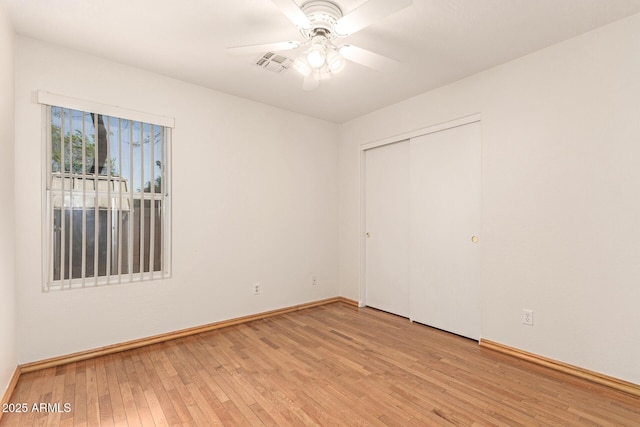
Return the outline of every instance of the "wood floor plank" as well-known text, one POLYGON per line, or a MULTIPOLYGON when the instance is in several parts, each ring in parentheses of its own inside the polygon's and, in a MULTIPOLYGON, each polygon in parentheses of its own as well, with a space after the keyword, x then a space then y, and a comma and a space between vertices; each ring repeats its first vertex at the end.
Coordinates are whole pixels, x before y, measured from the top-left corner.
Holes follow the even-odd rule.
MULTIPOLYGON (((73 414, 74 425, 80 425, 84 422, 86 422, 87 416, 87 403, 86 380, 86 373, 78 363, 79 368, 76 372, 75 376, 74 405, 72 408, 73 414)), ((86 362, 82 362, 82 366, 86 365, 86 362)))
POLYGON ((148 406, 147 401, 144 395, 143 384, 143 380, 144 376, 136 369, 134 362, 138 360, 137 350, 133 350, 129 355, 124 364, 128 379, 127 386, 130 391, 132 400, 135 406, 138 418, 137 421, 143 426, 152 424, 152 416, 148 406))
POLYGON ((46 410, 48 414, 47 419, 47 425, 55 426, 59 425, 61 421, 62 407, 62 403, 64 395, 65 387, 65 376, 64 371, 56 375, 54 379, 53 390, 51 395, 50 402, 43 402, 46 403, 51 403, 56 406, 49 407, 48 406, 46 410))
POLYGON ((119 382, 120 394, 123 402, 127 425, 131 426, 140 426, 140 419, 132 392, 128 382, 119 382))
POLYGON ((118 384, 118 378, 116 370, 116 362, 114 360, 122 356, 118 354, 105 357, 105 375, 107 383, 106 392, 110 402, 110 406, 112 413, 112 418, 115 425, 125 422, 127 417, 121 393, 118 384))
POLYGON ((164 353, 160 352, 150 351, 140 353, 149 378, 150 389, 145 391, 147 402, 152 411, 152 416, 155 412, 154 419, 158 426, 159 420, 163 420, 169 425, 174 425, 178 424, 180 419, 174 407, 173 402, 169 396, 165 387, 163 380, 170 378, 170 373, 176 373, 172 368, 167 372, 166 365, 162 363, 159 356, 164 353))
POLYGON ((106 426, 110 426, 114 425, 113 413, 106 367, 104 363, 110 360, 107 356, 96 360, 96 385, 98 396, 98 403, 100 419, 100 424, 106 426))
POLYGON ((85 370, 86 414, 86 421, 88 425, 100 425, 101 416, 100 415, 99 398, 97 380, 96 365, 96 360, 101 361, 101 358, 98 358, 85 362, 86 369, 85 370))
POLYGON ((186 387, 192 399, 194 404, 188 406, 193 418, 196 422, 197 425, 223 426, 224 424, 219 415, 222 415, 223 418, 228 418, 227 414, 215 410, 216 408, 211 405, 202 394, 198 386, 193 383, 188 383, 186 387))
POLYGON ((614 426, 627 427, 640 425, 640 398, 480 347, 476 342, 375 310, 334 303, 249 322, 132 350, 21 375, 11 398, 11 402, 71 404, 71 412, 48 412, 6 413, 0 421, 0 427, 48 425, 72 426, 137 426, 160 425, 183 426, 323 426, 338 425, 389 426, 614 426))

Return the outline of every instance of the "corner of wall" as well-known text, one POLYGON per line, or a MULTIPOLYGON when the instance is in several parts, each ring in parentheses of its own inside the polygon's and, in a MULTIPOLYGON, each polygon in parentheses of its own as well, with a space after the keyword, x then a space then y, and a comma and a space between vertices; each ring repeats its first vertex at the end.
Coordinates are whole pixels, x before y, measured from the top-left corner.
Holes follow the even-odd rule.
POLYGON ((17 366, 16 311, 15 264, 14 260, 15 246, 15 218, 14 129, 14 31, 4 7, 0 3, 0 91, 3 95, 0 99, 0 198, 3 202, 3 208, 0 212, 0 233, 3 237, 0 241, 0 348, 0 397, 4 394, 12 382, 17 366))

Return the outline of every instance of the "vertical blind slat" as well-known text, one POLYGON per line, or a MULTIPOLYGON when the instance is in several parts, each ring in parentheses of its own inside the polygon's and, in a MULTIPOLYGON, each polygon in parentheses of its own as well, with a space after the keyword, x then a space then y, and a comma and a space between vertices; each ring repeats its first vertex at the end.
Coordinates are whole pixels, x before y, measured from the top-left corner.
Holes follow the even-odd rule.
POLYGON ((86 113, 82 111, 82 121, 81 125, 82 135, 81 141, 82 147, 82 168, 81 172, 82 180, 82 249, 81 272, 81 282, 83 288, 86 284, 86 261, 87 255, 86 251, 87 241, 86 235, 87 233, 86 228, 87 217, 86 219, 87 209, 86 211, 87 199, 86 189, 87 183, 87 176, 86 172, 87 164, 86 141, 86 134, 85 127, 86 113))
MULTIPOLYGON (((51 250, 52 255, 55 253, 54 246, 55 220, 54 222, 54 203, 52 202, 53 172, 53 159, 49 159, 47 166, 48 173, 46 186, 47 190, 47 201, 48 211, 47 224, 49 227, 49 232, 47 233, 48 241, 48 246, 51 250)), ((47 282, 43 288, 47 291, 51 288, 49 286, 54 280, 54 256, 49 256, 48 259, 47 278, 47 282)), ((51 107, 47 109, 46 120, 48 129, 52 129, 53 125, 52 116, 56 110, 51 107)), ((53 137, 52 132, 49 132, 47 139, 47 146, 49 150, 51 150, 53 156, 53 137)))
MULTIPOLYGON (((69 120, 69 135, 70 133, 69 142, 70 146, 69 173, 69 227, 69 243, 67 251, 69 260, 68 263, 69 285, 73 278, 73 253, 74 229, 73 224, 74 202, 74 187, 73 168, 74 156, 73 133, 73 111, 70 109, 69 120)), ((66 222, 66 213, 63 217, 66 222)))
POLYGON ((118 258, 117 262, 118 266, 117 268, 118 272, 118 283, 121 283, 122 279, 122 251, 123 241, 122 225, 123 221, 122 192, 122 142, 122 121, 119 117, 117 120, 118 126, 118 172, 119 176, 118 183, 118 258))
POLYGON ((140 216, 139 237, 140 246, 139 253, 139 271, 141 275, 141 279, 145 271, 144 268, 145 241, 144 222, 144 206, 145 202, 144 191, 144 124, 140 122, 140 183, 141 187, 140 208, 139 218, 140 216))
POLYGON ((129 134, 129 163, 130 167, 129 194, 129 239, 128 250, 129 281, 133 281, 133 269, 134 271, 133 263, 134 233, 135 227, 134 229, 135 214, 133 192, 134 163, 133 148, 133 130, 132 121, 128 120, 129 134))
MULTIPOLYGON (((162 161, 160 167, 160 179, 161 209, 161 223, 162 231, 160 245, 161 250, 160 265, 161 271, 164 271, 165 265, 164 261, 165 255, 165 244, 166 234, 164 229, 166 221, 165 214, 167 208, 166 203, 166 191, 165 193, 166 179, 165 174, 166 166, 165 161, 162 161)), ((166 154, 165 152, 167 135, 165 133, 165 128, 160 128, 161 135, 160 136, 161 145, 160 149, 162 159, 166 160, 166 154)))
POLYGON ((93 114, 94 128, 94 157, 93 161, 94 177, 94 266, 93 275, 95 284, 97 287, 99 274, 99 229, 100 225, 99 214, 99 206, 100 202, 99 193, 100 189, 99 174, 99 155, 100 149, 98 123, 98 114, 93 114))
POLYGON ((154 272, 154 247, 155 225, 155 169, 154 165, 155 143, 155 137, 154 126, 152 123, 150 126, 149 138, 150 154, 150 192, 151 196, 150 205, 150 216, 149 259, 149 267, 150 277, 153 278, 154 272))
POLYGON ((64 189, 65 187, 64 178, 66 170, 65 161, 65 124, 64 115, 65 117, 64 109, 62 109, 61 117, 60 138, 60 190, 58 191, 58 196, 61 200, 60 219, 60 273, 60 282, 62 287, 64 288, 65 265, 64 261, 65 257, 65 242, 66 233, 64 217, 65 209, 61 208, 65 205, 64 200, 64 189))
POLYGON ((110 284, 111 274, 112 230, 112 207, 111 190, 112 186, 111 165, 111 152, 110 123, 110 117, 106 116, 106 123, 107 155, 105 160, 106 164, 107 188, 107 220, 106 235, 107 239, 106 248, 107 246, 106 255, 106 276, 107 284, 110 284))

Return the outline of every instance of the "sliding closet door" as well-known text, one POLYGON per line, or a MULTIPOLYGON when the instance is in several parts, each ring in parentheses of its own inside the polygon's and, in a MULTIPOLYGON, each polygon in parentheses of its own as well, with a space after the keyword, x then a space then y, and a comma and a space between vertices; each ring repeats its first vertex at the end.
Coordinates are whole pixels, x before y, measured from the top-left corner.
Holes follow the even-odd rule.
POLYGON ((481 188, 480 184, 481 144, 480 123, 476 122, 414 138, 410 142, 410 220, 411 226, 410 249, 410 311, 412 320, 474 339, 480 339, 480 246, 479 241, 481 188))
POLYGON ((365 153, 365 190, 366 252, 365 257, 366 305, 409 318, 409 185, 409 142, 404 141, 368 150, 365 153))

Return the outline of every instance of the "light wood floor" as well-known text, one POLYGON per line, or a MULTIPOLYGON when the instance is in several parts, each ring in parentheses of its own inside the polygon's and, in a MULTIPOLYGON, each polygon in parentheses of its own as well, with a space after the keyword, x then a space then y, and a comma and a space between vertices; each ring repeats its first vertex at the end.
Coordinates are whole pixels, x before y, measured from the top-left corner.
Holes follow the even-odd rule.
POLYGON ((410 322, 405 319, 371 309, 357 309, 341 303, 335 303, 133 350, 22 375, 12 397, 12 403, 61 403, 71 403, 71 412, 14 414, 4 413, 0 426, 61 425, 138 425, 251 426, 322 425, 405 425, 424 426, 436 425, 521 426, 547 425, 596 426, 640 426, 640 399, 482 348, 476 342, 410 322))

